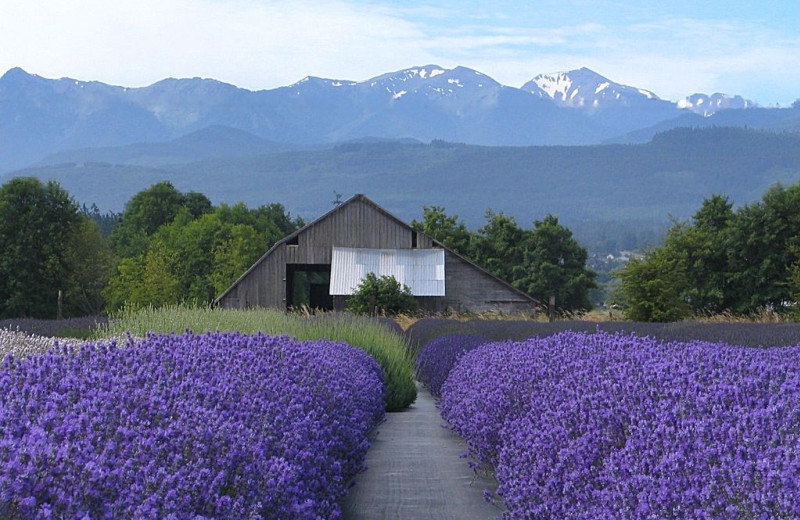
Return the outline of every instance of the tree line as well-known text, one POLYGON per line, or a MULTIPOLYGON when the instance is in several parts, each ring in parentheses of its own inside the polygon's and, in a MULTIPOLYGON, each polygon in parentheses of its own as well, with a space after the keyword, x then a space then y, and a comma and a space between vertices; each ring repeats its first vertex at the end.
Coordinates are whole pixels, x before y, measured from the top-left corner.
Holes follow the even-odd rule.
POLYGON ((486 270, 539 300, 544 305, 550 305, 552 299, 557 313, 561 314, 585 311, 592 309, 590 290, 597 287, 595 272, 586 267, 588 253, 574 238, 568 228, 560 224, 556 216, 548 214, 541 220, 534 221, 531 229, 520 227, 513 216, 488 210, 485 215, 486 223, 475 232, 470 232, 463 221, 457 216, 448 216, 444 208, 439 206, 428 206, 423 208, 423 221, 412 220, 412 226, 472 261, 486 270))
POLYGON ((120 215, 102 214, 96 209, 78 205, 57 182, 44 183, 36 178, 15 178, 0 188, 0 318, 32 317, 54 319, 60 312, 64 317, 100 314, 124 306, 157 306, 184 301, 208 302, 229 286, 275 242, 304 225, 302 219, 292 217, 281 204, 272 203, 252 209, 243 204, 213 206, 206 196, 197 192, 181 193, 168 182, 158 183, 134 195, 120 215), (60 308, 55 302, 60 291, 63 304, 60 308))
MULTIPOLYGON (((4 245, 0 257, 0 318, 30 317, 53 318, 60 312, 64 317, 100 314, 126 306, 158 306, 184 301, 209 303, 253 264, 272 244, 305 225, 301 218, 293 218, 281 204, 273 203, 252 209, 243 204, 213 206, 205 195, 195 192, 181 193, 170 182, 159 182, 133 196, 121 214, 101 214, 97 207, 79 206, 59 184, 53 181, 45 183, 35 178, 15 178, 0 187, 0 242, 4 245), (61 292, 64 306, 56 307, 56 295, 61 292)), ((587 291, 594 286, 595 273, 585 268, 587 254, 553 215, 534 223, 534 229, 523 230, 510 215, 488 211, 486 225, 472 234, 458 218, 447 216, 441 207, 425 207, 423 221, 411 224, 522 290, 546 301, 553 295, 560 310, 571 311, 592 308, 587 291)))
POLYGON ((627 318, 640 321, 673 321, 691 317, 724 314, 752 316, 767 312, 797 315, 800 298, 800 184, 788 187, 778 184, 768 190, 759 201, 735 209, 727 197, 717 195, 707 198, 689 221, 674 223, 661 246, 652 249, 640 260, 632 261, 617 274, 620 280, 618 300, 625 309, 627 318))
MULTIPOLYGON (((0 187, 0 318, 76 316, 101 314, 125 306, 157 306, 184 301, 209 302, 227 288, 273 244, 304 225, 302 219, 292 216, 277 202, 252 209, 243 204, 214 206, 206 196, 195 192, 181 193, 168 182, 159 182, 133 196, 121 214, 101 214, 96 207, 79 206, 58 183, 18 177, 0 187), (59 292, 63 306, 55 305, 59 292)), ((735 208, 729 199, 718 194, 706 199, 690 220, 672 224, 662 245, 648 250, 642 259, 633 260, 615 274, 620 283, 615 299, 629 319, 640 321, 671 321, 714 314, 755 315, 765 311, 800 315, 800 184, 787 187, 779 184, 768 190, 760 201, 735 208)), ((485 225, 472 233, 458 216, 449 216, 441 206, 423 207, 423 218, 411 225, 546 304, 552 297, 559 312, 567 313, 592 309, 589 291, 596 287, 597 274, 586 266, 588 254, 554 215, 548 215, 525 230, 512 216, 488 210, 485 225)))

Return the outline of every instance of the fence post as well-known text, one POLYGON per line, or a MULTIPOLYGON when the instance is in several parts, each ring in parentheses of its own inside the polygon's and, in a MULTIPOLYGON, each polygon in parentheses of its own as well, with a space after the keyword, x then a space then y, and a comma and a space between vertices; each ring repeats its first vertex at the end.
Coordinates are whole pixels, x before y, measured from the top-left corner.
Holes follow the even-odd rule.
POLYGON ((63 297, 62 290, 58 290, 57 303, 57 319, 60 320, 63 318, 63 297))
POLYGON ((556 296, 552 295, 549 297, 548 310, 548 316, 549 322, 551 322, 555 321, 555 297, 556 296))

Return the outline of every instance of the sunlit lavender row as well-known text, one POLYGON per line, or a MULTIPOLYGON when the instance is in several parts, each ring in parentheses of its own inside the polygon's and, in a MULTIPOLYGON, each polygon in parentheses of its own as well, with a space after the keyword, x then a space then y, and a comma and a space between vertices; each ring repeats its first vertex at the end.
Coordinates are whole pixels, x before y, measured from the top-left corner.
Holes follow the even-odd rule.
POLYGON ((632 336, 567 332, 544 338, 486 344, 464 355, 442 386, 441 413, 465 440, 476 457, 495 466, 499 486, 497 492, 507 506, 507 519, 576 519, 800 519, 800 347, 748 348, 703 342, 665 342, 632 336))
POLYGON ((229 333, 151 335, 135 346, 120 349, 113 343, 30 356, 22 360, 6 358, 0 373, 0 519, 58 518, 291 519, 338 518, 341 514, 338 503, 352 477, 363 469, 368 433, 383 417, 383 375, 377 363, 360 349, 326 340, 301 342, 283 337, 229 333))

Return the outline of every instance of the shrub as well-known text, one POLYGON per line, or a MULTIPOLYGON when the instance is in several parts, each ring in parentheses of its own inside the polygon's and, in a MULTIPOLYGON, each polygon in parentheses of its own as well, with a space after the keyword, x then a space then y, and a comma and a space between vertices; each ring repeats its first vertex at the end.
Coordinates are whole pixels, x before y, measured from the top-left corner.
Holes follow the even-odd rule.
POLYGON ((399 283, 394 276, 385 275, 378 277, 373 273, 368 273, 356 289, 355 293, 348 298, 347 306, 350 311, 360 314, 396 316, 405 313, 413 313, 417 308, 417 303, 408 286, 399 283))

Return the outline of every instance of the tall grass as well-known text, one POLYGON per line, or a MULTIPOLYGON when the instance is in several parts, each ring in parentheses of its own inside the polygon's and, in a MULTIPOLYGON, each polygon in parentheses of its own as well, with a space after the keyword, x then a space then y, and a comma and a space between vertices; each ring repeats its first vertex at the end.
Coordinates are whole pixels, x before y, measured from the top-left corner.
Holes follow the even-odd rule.
POLYGON ((98 328, 97 337, 119 337, 129 332, 135 336, 144 336, 149 332, 180 333, 188 329, 197 333, 209 331, 253 333, 262 332, 272 335, 286 335, 302 340, 328 339, 345 342, 362 349, 376 360, 384 370, 386 381, 386 411, 397 411, 407 407, 416 399, 416 390, 412 355, 403 338, 375 319, 346 314, 333 314, 316 317, 290 314, 281 311, 268 309, 231 310, 194 306, 179 305, 160 308, 125 309, 110 316, 107 325, 98 328))

